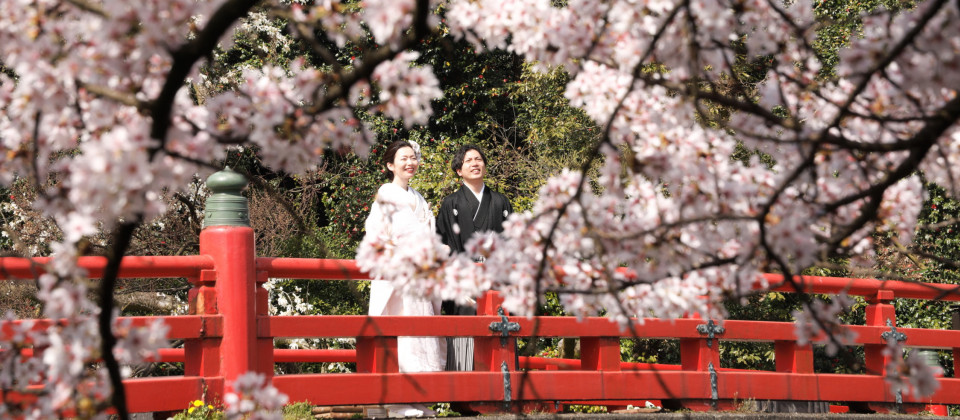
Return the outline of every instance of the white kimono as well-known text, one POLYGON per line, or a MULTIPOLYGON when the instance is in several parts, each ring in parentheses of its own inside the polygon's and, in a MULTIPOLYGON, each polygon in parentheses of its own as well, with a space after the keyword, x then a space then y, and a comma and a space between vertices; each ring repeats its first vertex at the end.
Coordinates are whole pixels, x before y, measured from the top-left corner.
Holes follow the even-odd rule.
MULTIPOLYGON (((366 235, 379 233, 386 228, 383 223, 384 214, 381 203, 394 203, 399 205, 399 210, 391 215, 390 228, 396 233, 406 228, 421 228, 425 225, 432 232, 434 231, 435 219, 424 198, 413 188, 404 189, 393 183, 388 183, 380 187, 365 224, 366 235)), ((427 316, 440 314, 440 301, 414 296, 406 296, 385 280, 371 280, 369 315, 374 316, 386 315, 427 316)), ((398 337, 398 355, 400 372, 423 372, 444 371, 446 362, 446 341, 439 337, 398 337)))

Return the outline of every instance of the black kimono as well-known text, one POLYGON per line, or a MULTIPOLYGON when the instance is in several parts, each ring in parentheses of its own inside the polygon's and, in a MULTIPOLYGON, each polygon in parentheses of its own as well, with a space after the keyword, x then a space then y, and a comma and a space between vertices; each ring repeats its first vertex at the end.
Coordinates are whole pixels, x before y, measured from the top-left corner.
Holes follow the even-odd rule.
MULTIPOLYGON (((474 233, 491 230, 499 233, 503 231, 502 223, 512 211, 512 206, 505 196, 485 186, 479 203, 474 193, 464 184, 458 191, 444 198, 437 216, 436 228, 444 244, 448 245, 453 252, 465 252, 464 246, 474 233), (455 224, 460 229, 457 233, 454 228, 455 224)), ((473 371, 474 340, 468 337, 450 337, 448 340, 447 371, 473 371)), ((454 301, 443 301, 442 306, 442 313, 448 315, 476 315, 476 309, 471 306, 456 305, 454 301)))
POLYGON ((437 216, 436 228, 444 244, 448 245, 453 252, 461 253, 465 251, 464 246, 475 232, 492 230, 499 233, 503 231, 502 223, 512 211, 512 206, 505 196, 485 186, 482 193, 482 201, 478 203, 476 196, 465 184, 458 191, 444 198, 437 216), (454 228, 455 223, 459 228, 459 233, 455 233, 454 228))

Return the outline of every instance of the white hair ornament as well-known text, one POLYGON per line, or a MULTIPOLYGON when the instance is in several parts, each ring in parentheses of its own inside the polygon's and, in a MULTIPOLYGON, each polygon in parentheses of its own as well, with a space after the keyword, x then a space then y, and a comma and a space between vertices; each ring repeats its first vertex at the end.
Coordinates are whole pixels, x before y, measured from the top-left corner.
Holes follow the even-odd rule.
POLYGON ((412 140, 408 140, 408 142, 411 146, 413 150, 418 161, 421 160, 421 156, 420 146, 417 142, 412 140))

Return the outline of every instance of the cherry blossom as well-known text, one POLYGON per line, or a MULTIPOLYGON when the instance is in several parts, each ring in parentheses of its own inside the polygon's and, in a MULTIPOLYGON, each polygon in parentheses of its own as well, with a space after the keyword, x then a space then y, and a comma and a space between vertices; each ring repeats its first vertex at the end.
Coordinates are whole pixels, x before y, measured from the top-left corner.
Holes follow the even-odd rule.
POLYGON ((374 71, 372 79, 381 87, 380 97, 381 103, 378 108, 382 113, 390 117, 403 120, 408 127, 414 124, 426 124, 431 113, 430 101, 442 97, 442 92, 439 87, 439 81, 433 73, 431 66, 413 67, 411 63, 420 55, 415 52, 406 52, 399 55, 396 59, 382 63, 374 71))
POLYGON ((226 405, 224 414, 227 419, 283 419, 282 408, 288 401, 288 397, 280 392, 268 382, 266 376, 260 373, 248 372, 238 377, 232 384, 233 392, 227 393, 224 400, 226 405))
POLYGON ((942 369, 938 366, 931 366, 922 352, 916 349, 911 349, 905 353, 903 347, 898 341, 891 337, 883 351, 883 355, 889 358, 889 362, 885 367, 885 379, 889 385, 892 393, 904 395, 928 396, 934 394, 942 385, 935 379, 943 374, 942 369))
POLYGON ((839 315, 849 311, 854 302, 845 292, 834 296, 830 302, 818 299, 809 304, 807 310, 794 311, 793 315, 796 320, 796 333, 798 345, 805 345, 818 340, 822 341, 828 356, 836 355, 841 345, 848 345, 854 343, 857 336, 853 331, 843 328, 839 315))

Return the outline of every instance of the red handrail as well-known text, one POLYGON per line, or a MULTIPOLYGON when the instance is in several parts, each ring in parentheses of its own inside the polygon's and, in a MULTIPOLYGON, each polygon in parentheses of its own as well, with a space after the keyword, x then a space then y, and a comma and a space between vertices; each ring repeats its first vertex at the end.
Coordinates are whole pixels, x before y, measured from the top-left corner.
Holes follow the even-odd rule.
MULTIPOLYGON (((316 404, 365 404, 402 402, 538 400, 555 401, 601 401, 653 399, 680 399, 693 408, 729 406, 734 399, 820 400, 824 399, 886 403, 896 402, 883 377, 888 358, 882 354, 885 341, 880 335, 891 330, 886 321, 896 325, 893 298, 960 300, 956 285, 807 276, 786 284, 779 275, 765 275, 771 290, 784 292, 841 293, 867 297, 867 325, 849 326, 865 350, 868 375, 814 374, 812 347, 797 345, 793 323, 729 320, 722 323, 725 330, 712 339, 699 330, 705 320, 687 318, 668 321, 656 319, 635 320, 626 330, 604 318, 586 318, 581 322, 569 317, 508 318, 520 328, 506 336, 491 330, 492 323, 505 321, 495 312, 500 300, 494 293, 480 299, 477 317, 269 316, 266 291, 257 286, 271 277, 328 280, 368 280, 352 260, 254 258, 250 228, 213 227, 201 234, 201 255, 177 257, 125 257, 121 264, 120 277, 188 277, 194 286, 190 292, 191 316, 132 317, 135 326, 161 319, 171 326, 170 338, 185 340, 184 349, 162 349, 158 360, 184 363, 184 377, 134 379, 126 381, 132 411, 162 411, 183 409, 192 400, 222 401, 231 380, 244 371, 259 371, 272 376, 275 362, 355 362, 360 373, 275 376, 272 382, 295 401, 307 399, 316 404), (476 338, 477 371, 399 374, 397 366, 397 336, 468 336, 476 338), (774 342, 777 372, 745 371, 720 367, 718 340, 774 342), (630 363, 620 361, 619 339, 634 337, 680 340, 681 365, 630 363), (581 360, 515 356, 517 337, 579 337, 581 344, 581 360), (273 349, 274 338, 321 338, 344 337, 356 339, 357 349, 273 349), (516 359, 522 368, 538 370, 525 373, 516 372, 516 359), (505 382, 513 384, 511 394, 504 394, 505 382)), ((908 337, 907 346, 960 351, 960 331, 913 328, 897 328, 908 337)), ((42 272, 49 259, 0 258, 0 279, 31 278, 42 272)), ((942 379, 942 389, 931 398, 920 400, 905 396, 904 403, 960 404, 960 379, 942 379)), ((78 263, 94 277, 100 276, 107 259, 100 257, 81 257, 78 263)), ((35 320, 34 329, 49 328, 51 320, 35 320)), ((9 338, 10 328, 21 320, 0 328, 1 336, 9 338)), ((30 358, 30 348, 20 353, 30 358)))
MULTIPOLYGON (((960 301, 960 285, 952 284, 912 282, 889 280, 811 276, 796 276, 793 283, 784 281, 784 276, 777 274, 764 274, 767 285, 757 282, 753 285, 753 290, 768 290, 786 292, 797 292, 833 294, 845 291, 848 295, 865 296, 874 296, 880 291, 888 290, 894 292, 896 297, 916 299, 960 301)), ((266 272, 268 277, 275 278, 315 279, 320 280, 369 280, 369 276, 359 270, 354 260, 335 260, 296 258, 269 258, 261 257, 256 259, 257 269, 266 272)), ((619 272, 630 273, 628 269, 620 268, 619 272)), ((563 273, 559 267, 555 271, 563 273)))
MULTIPOLYGON (((214 268, 213 261, 210 257, 202 255, 192 256, 127 256, 122 259, 119 278, 161 278, 194 277, 198 276, 201 270, 210 270, 214 268)), ((20 258, 9 258, 0 258, 0 279, 33 278, 45 272, 45 265, 50 261, 50 257, 20 258)), ((101 278, 107 262, 106 257, 89 256, 78 258, 78 266, 86 270, 89 278, 101 278)))
MULTIPOLYGON (((876 296, 877 292, 886 291, 892 292, 899 298, 934 300, 960 301, 960 285, 952 284, 913 282, 856 278, 847 278, 808 276, 797 276, 793 283, 784 282, 784 276, 777 274, 766 274, 765 277, 770 285, 770 291, 796 292, 798 287, 802 292, 811 293, 836 294, 845 291, 848 295, 865 296, 876 296)), ((754 287, 762 290, 762 285, 758 284, 754 287)))

